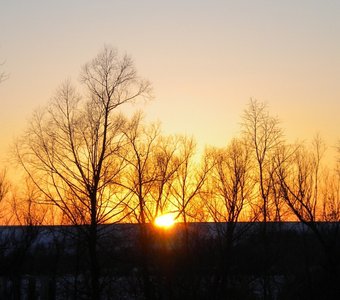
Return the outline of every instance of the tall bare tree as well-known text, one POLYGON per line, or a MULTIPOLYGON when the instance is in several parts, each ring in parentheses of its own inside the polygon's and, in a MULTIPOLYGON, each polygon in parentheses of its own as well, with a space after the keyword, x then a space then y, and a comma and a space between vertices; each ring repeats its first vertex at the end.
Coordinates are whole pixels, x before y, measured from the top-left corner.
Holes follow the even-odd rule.
POLYGON ((271 194, 273 190, 273 181, 274 167, 272 163, 276 150, 283 142, 283 133, 279 125, 279 121, 277 118, 270 115, 266 104, 257 100, 251 99, 246 110, 244 111, 242 126, 244 136, 253 154, 253 158, 255 162, 256 170, 254 173, 254 181, 259 191, 259 199, 261 203, 260 207, 262 216, 262 221, 266 222, 271 219, 271 213, 270 208, 271 204, 271 194))
POLYGON ((42 202, 51 203, 59 207, 73 224, 87 224, 85 234, 88 246, 91 276, 91 299, 100 299, 100 273, 97 252, 99 233, 99 224, 115 220, 115 216, 120 216, 119 188, 114 182, 118 181, 123 162, 117 154, 120 150, 122 139, 121 129, 125 119, 115 113, 118 107, 126 103, 148 96, 150 91, 150 84, 138 76, 132 60, 127 56, 120 57, 115 49, 106 46, 95 58, 84 66, 81 73, 81 81, 85 87, 85 95, 81 96, 70 83, 66 83, 60 88, 50 104, 46 109, 36 112, 32 119, 29 127, 16 146, 16 153, 20 163, 42 193, 42 202))

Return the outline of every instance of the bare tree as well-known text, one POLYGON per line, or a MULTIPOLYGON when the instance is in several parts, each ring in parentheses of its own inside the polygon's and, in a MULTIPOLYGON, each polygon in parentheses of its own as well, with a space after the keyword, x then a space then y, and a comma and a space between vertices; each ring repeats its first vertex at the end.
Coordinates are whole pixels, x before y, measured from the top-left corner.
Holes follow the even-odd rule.
POLYGON ((308 149, 303 145, 298 145, 290 156, 290 158, 280 162, 277 168, 277 174, 280 181, 282 196, 294 214, 301 222, 310 223, 317 221, 317 211, 319 204, 319 180, 320 165, 322 157, 322 143, 319 137, 316 137, 313 141, 312 150, 308 149))
POLYGON ((242 125, 244 136, 249 146, 252 150, 256 168, 254 175, 254 179, 259 191, 259 197, 262 202, 260 206, 264 223, 271 219, 271 213, 270 208, 271 204, 271 194, 273 191, 273 181, 274 167, 272 163, 276 150, 283 142, 283 133, 279 125, 279 121, 276 117, 272 117, 269 113, 266 104, 253 99, 251 99, 246 110, 244 112, 242 125))
POLYGON ((182 162, 179 156, 178 150, 181 144, 181 138, 178 136, 160 136, 157 142, 157 145, 155 149, 155 153, 153 155, 153 165, 155 169, 156 175, 156 180, 154 181, 151 193, 151 202, 153 203, 150 208, 152 211, 152 220, 154 220, 157 216, 173 212, 174 208, 171 205, 170 198, 171 200, 171 192, 176 172, 181 164, 182 162))
POLYGON ((154 182, 157 180, 157 174, 154 165, 153 157, 160 131, 159 125, 153 124, 149 126, 145 126, 142 121, 142 114, 140 112, 134 116, 123 130, 126 141, 125 152, 121 152, 123 160, 127 163, 127 170, 125 173, 124 181, 121 183, 128 194, 127 198, 130 200, 125 203, 129 206, 128 210, 134 215, 136 221, 140 224, 145 224, 152 221, 153 217, 150 211, 150 203, 148 203, 154 182))
POLYGON ((328 171, 323 177, 323 182, 322 180, 323 185, 321 190, 322 206, 322 221, 331 222, 340 222, 340 177, 338 172, 334 171, 328 171))
POLYGON ((322 189, 323 193, 322 192, 323 206, 323 220, 333 222, 331 221, 336 221, 336 222, 340 221, 340 140, 336 147, 336 165, 334 169, 329 171, 323 178, 324 185, 322 189))
POLYGON ((237 139, 233 139, 226 149, 216 149, 210 154, 214 161, 212 170, 210 174, 210 186, 209 184, 211 199, 206 203, 213 219, 218 222, 236 223, 245 205, 250 203, 252 195, 252 187, 249 183, 250 179, 250 154, 248 149, 243 141, 237 139))
POLYGON ((81 75, 81 81, 85 86, 86 95, 81 97, 69 83, 64 84, 58 91, 48 108, 35 114, 28 129, 16 146, 16 153, 20 163, 43 195, 41 202, 52 203, 61 209, 73 224, 86 224, 86 236, 89 254, 91 281, 91 299, 100 299, 100 273, 97 252, 99 233, 98 224, 116 220, 121 214, 121 202, 118 196, 120 191, 117 183, 124 163, 117 153, 121 150, 122 137, 121 130, 125 119, 115 113, 116 109, 123 104, 148 96, 150 91, 149 83, 139 78, 132 61, 128 56, 119 57, 117 51, 109 47, 105 47, 95 58, 84 66, 81 75))
POLYGON ((181 162, 175 173, 175 179, 172 186, 171 197, 171 202, 178 214, 178 218, 185 224, 192 219, 193 215, 190 211, 190 206, 198 197, 198 195, 202 189, 204 183, 207 175, 206 170, 207 166, 203 161, 202 169, 200 169, 197 162, 195 162, 196 146, 196 141, 192 138, 186 137, 182 137, 181 144, 179 151, 179 158, 181 162))

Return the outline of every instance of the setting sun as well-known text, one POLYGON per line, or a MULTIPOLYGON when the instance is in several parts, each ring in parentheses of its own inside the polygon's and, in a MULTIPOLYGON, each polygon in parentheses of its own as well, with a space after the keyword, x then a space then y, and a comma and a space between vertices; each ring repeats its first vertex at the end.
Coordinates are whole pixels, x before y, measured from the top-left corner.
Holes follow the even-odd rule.
POLYGON ((154 224, 158 227, 168 228, 174 225, 175 221, 173 215, 169 214, 167 214, 159 216, 155 219, 154 224))

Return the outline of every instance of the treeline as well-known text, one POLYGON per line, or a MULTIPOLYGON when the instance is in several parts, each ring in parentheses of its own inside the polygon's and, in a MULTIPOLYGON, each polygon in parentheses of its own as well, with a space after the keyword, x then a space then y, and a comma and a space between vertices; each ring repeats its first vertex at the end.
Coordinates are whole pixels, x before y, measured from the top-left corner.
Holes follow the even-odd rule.
POLYGON ((326 146, 321 137, 316 135, 310 144, 306 142, 291 144, 286 141, 278 118, 271 115, 265 103, 251 99, 241 117, 240 134, 222 148, 206 147, 204 153, 197 153, 196 143, 193 137, 177 135, 165 136, 158 123, 146 123, 141 111, 129 118, 120 112, 120 108, 128 103, 144 100, 151 97, 151 84, 138 76, 131 58, 119 55, 115 49, 107 47, 92 60, 83 67, 80 76, 82 85, 77 88, 69 81, 63 83, 46 107, 35 111, 25 131, 17 140, 13 148, 16 163, 25 172, 26 180, 20 182, 18 191, 9 193, 10 185, 3 172, 1 176, 0 197, 12 203, 12 214, 16 214, 12 222, 35 222, 41 224, 77 224, 129 222, 145 223, 152 222, 159 215, 171 212, 179 222, 208 221, 276 221, 299 220, 304 222, 315 221, 338 221, 340 216, 339 195, 340 180, 339 165, 327 166, 325 158, 326 146))
MULTIPOLYGON (((198 154, 194 138, 180 135, 170 136, 163 135, 159 124, 147 124, 140 111, 130 118, 120 113, 120 108, 126 104, 151 98, 151 84, 139 76, 130 57, 120 56, 115 49, 107 47, 81 69, 79 88, 68 81, 63 84, 46 107, 35 111, 25 131, 15 144, 13 151, 17 163, 24 171, 26 179, 18 185, 20 189, 9 191, 11 186, 3 173, 0 182, 0 195, 6 208, 2 213, 3 222, 33 226, 44 224, 71 224, 84 227, 89 260, 90 280, 92 299, 99 299, 101 276, 98 255, 99 225, 110 223, 140 223, 141 254, 149 255, 147 223, 152 223, 157 216, 171 212, 180 223, 212 221, 217 222, 228 222, 227 241, 233 240, 234 226, 238 221, 263 222, 298 220, 309 226, 326 249, 328 245, 316 225, 317 221, 340 221, 340 169, 331 165, 328 169, 323 162, 326 147, 320 136, 316 136, 311 143, 290 144, 286 141, 278 119, 270 114, 266 104, 251 98, 241 117, 241 133, 224 148, 207 147, 203 154, 198 154)), ((263 232, 265 238, 267 228, 264 224, 263 232)))

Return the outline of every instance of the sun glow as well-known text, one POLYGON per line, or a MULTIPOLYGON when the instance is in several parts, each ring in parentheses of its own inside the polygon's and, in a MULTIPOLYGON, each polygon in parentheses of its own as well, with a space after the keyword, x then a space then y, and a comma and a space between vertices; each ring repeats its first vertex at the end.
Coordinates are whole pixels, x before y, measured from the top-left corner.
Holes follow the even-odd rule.
POLYGON ((154 223, 157 227, 168 228, 173 226, 175 222, 174 217, 174 216, 170 214, 166 214, 164 215, 159 216, 155 219, 154 223))

